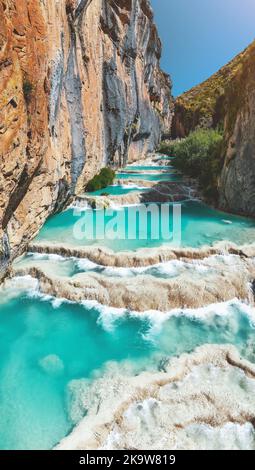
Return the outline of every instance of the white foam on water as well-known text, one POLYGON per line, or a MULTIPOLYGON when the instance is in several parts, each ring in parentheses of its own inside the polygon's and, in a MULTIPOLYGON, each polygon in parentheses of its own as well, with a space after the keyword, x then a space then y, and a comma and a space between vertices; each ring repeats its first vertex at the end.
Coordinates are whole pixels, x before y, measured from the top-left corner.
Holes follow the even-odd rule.
POLYGON ((51 301, 53 308, 57 309, 61 307, 62 304, 66 303, 67 299, 63 298, 52 298, 51 301))
MULTIPOLYGON (((227 318, 231 319, 235 310, 236 310, 249 318, 251 326, 255 328, 255 307, 245 303, 237 299, 225 302, 212 304, 208 306, 195 309, 191 309, 187 308, 183 309, 178 308, 165 312, 153 310, 142 312, 132 311, 122 308, 116 308, 101 304, 94 300, 85 300, 81 302, 85 309, 98 311, 99 316, 97 321, 106 331, 113 332, 117 322, 122 318, 128 317, 132 317, 149 322, 149 329, 144 338, 153 341, 155 337, 160 333, 164 324, 172 317, 184 316, 196 320, 205 322, 213 325, 221 319, 227 318)), ((47 301, 51 302, 54 308, 58 308, 64 303, 74 304, 75 303, 64 298, 56 298, 50 295, 44 294, 40 292, 38 280, 27 275, 22 277, 15 277, 8 282, 7 290, 11 293, 12 297, 17 297, 21 292, 31 298, 37 298, 43 301, 47 301)), ((233 320, 232 331, 235 328, 233 316, 233 320)))
POLYGON ((103 274, 110 277, 111 276, 116 276, 116 275, 120 277, 129 277, 134 275, 132 268, 121 268, 123 267, 117 268, 111 267, 107 267, 103 270, 103 274))
MULTIPOLYGON (((21 262, 26 261, 50 261, 58 263, 69 263, 67 262, 79 263, 84 261, 84 269, 86 269, 85 265, 88 264, 93 264, 92 262, 87 259, 82 259, 70 256, 70 257, 63 256, 58 254, 38 253, 29 252, 20 260, 21 262)), ((95 266, 97 265, 94 262, 95 266)))
POLYGON ((65 261, 68 259, 63 257, 63 256, 56 254, 37 253, 28 252, 27 255, 28 257, 33 259, 36 260, 48 260, 55 261, 59 262, 64 260, 65 261))
MULTIPOLYGON (((157 337, 161 332, 163 328, 165 323, 168 321, 171 316, 169 313, 163 314, 159 311, 146 311, 148 312, 143 312, 140 318, 149 323, 149 327, 147 331, 147 332, 142 335, 143 339, 150 342, 154 342, 157 337)), ((133 312, 129 315, 137 317, 135 318, 137 318, 138 314, 137 312, 133 312)))
POLYGON ((43 302, 50 302, 53 308, 57 309, 61 307, 62 304, 67 303, 71 304, 75 303, 64 298, 57 298, 51 295, 42 293, 40 290, 39 280, 29 275, 25 276, 16 276, 10 279, 0 287, 0 303, 7 303, 11 300, 25 295, 28 298, 33 299, 37 299, 43 302))
POLYGON ((93 270, 100 267, 99 265, 93 262, 88 259, 82 258, 84 259, 75 259, 77 264, 78 268, 85 271, 92 270, 93 270))
MULTIPOLYGON (((228 318, 230 321, 235 309, 248 317, 251 323, 251 327, 255 327, 255 308, 236 299, 229 301, 220 303, 212 304, 208 306, 196 309, 173 309, 167 312, 163 312, 155 310, 141 312, 131 311, 121 308, 115 308, 99 304, 97 301, 83 301, 82 303, 85 308, 94 309, 99 312, 99 323, 108 331, 114 331, 117 322, 120 318, 129 316, 132 317, 149 322, 149 329, 143 337, 147 340, 154 341, 155 337, 161 332, 164 325, 171 317, 177 317, 182 316, 199 321, 202 321, 212 325, 219 322, 222 319, 228 318)), ((231 332, 238 328, 237 327, 235 318, 233 316, 233 321, 231 324, 231 332)))
POLYGON ((167 262, 161 263, 144 268, 137 268, 137 273, 145 274, 149 274, 162 275, 172 277, 178 276, 182 270, 184 265, 184 263, 180 261, 171 261, 167 262))
POLYGON ((222 219, 222 223, 223 222, 226 224, 231 225, 234 223, 232 221, 224 219, 222 219))
POLYGON ((125 204, 119 204, 115 202, 117 201, 110 200, 110 206, 109 206, 112 210, 119 211, 123 211, 127 208, 132 207, 142 207, 145 205, 142 203, 132 203, 128 204, 124 203, 125 204))
POLYGON ((115 328, 115 323, 121 318, 122 318, 128 314, 128 310, 121 308, 115 308, 100 304, 96 301, 92 300, 86 300, 82 302, 82 304, 86 309, 90 310, 94 310, 94 309, 99 313, 99 317, 97 321, 105 330, 109 332, 113 332, 115 328))
POLYGON ((181 273, 187 269, 191 269, 195 270, 199 273, 208 273, 214 270, 214 268, 209 266, 204 265, 198 261, 190 262, 190 263, 177 260, 173 260, 156 264, 154 265, 142 267, 132 267, 132 268, 104 266, 97 264, 86 259, 77 260, 76 261, 78 268, 85 271, 94 270, 100 270, 101 273, 107 276, 132 277, 137 275, 141 275, 146 274, 157 276, 173 277, 177 276, 181 273))
POLYGON ((138 191, 140 190, 144 190, 148 189, 148 190, 151 188, 144 186, 139 186, 133 183, 131 183, 127 184, 115 185, 121 187, 123 189, 137 189, 138 191))
POLYGON ((129 171, 127 170, 119 172, 122 174, 129 175, 131 180, 133 175, 138 176, 136 175, 141 176, 141 180, 145 174, 146 177, 147 175, 152 176, 156 175, 157 176, 165 175, 166 174, 170 176, 177 171, 170 171, 173 169, 169 168, 169 170, 162 169, 159 167, 158 171, 157 169, 148 170, 150 169, 142 170, 132 170, 131 172, 131 168, 129 171))
POLYGON ((217 316, 222 317, 231 315, 234 307, 242 313, 248 316, 252 323, 255 325, 255 308, 252 306, 240 301, 239 299, 235 299, 225 302, 212 304, 208 306, 195 309, 177 309, 170 312, 173 315, 182 315, 187 316, 191 318, 210 321, 217 316))
POLYGON ((24 294, 27 298, 36 299, 45 302, 51 302, 52 306, 57 309, 64 303, 72 304, 76 303, 65 298, 57 298, 49 294, 45 294, 40 291, 39 280, 29 275, 23 276, 16 276, 10 279, 0 287, 0 302, 7 303, 9 300, 17 298, 24 294), (3 294, 1 297, 1 293, 3 294))
POLYGON ((231 315, 233 312, 233 308, 236 308, 249 317, 253 324, 255 325, 255 308, 242 302, 237 299, 233 299, 233 300, 225 302, 212 304, 208 306, 195 309, 188 309, 190 308, 183 309, 177 308, 165 313, 157 311, 143 312, 144 313, 135 312, 132 314, 138 315, 142 317, 145 316, 153 322, 162 322, 161 316, 164 319, 168 319, 172 316, 184 316, 195 319, 199 320, 203 320, 209 322, 215 319, 216 316, 222 317, 231 315))
POLYGON ((8 303, 9 301, 18 297, 25 294, 31 293, 32 295, 36 292, 39 292, 39 284, 38 280, 29 275, 24 276, 16 276, 12 278, 7 280, 5 283, 0 286, 0 304, 8 303))
POLYGON ((73 261, 79 270, 86 272, 96 270, 107 276, 132 277, 140 274, 162 275, 172 277, 176 276, 186 269, 194 269, 200 272, 210 272, 210 266, 204 266, 198 261, 190 262, 190 263, 177 260, 172 260, 155 264, 150 266, 126 268, 125 267, 105 266, 93 262, 86 258, 64 257, 60 255, 46 254, 28 253, 29 257, 29 260, 42 261, 55 261, 60 263, 63 262, 73 261))

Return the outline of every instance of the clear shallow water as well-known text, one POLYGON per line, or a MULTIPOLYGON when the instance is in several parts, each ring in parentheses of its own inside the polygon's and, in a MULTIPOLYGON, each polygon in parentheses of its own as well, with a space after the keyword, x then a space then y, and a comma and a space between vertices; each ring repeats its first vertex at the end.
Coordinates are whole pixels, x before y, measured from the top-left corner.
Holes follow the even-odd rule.
POLYGON ((137 172, 137 173, 126 172, 121 172, 116 174, 116 178, 120 180, 126 180, 124 179, 131 180, 139 180, 154 181, 159 182, 157 181, 162 181, 177 182, 181 181, 181 176, 173 172, 173 173, 152 174, 141 173, 137 172))
MULTIPOLYGON (((159 239, 152 239, 156 235, 152 232, 150 222, 146 226, 141 223, 141 228, 137 223, 135 239, 102 239, 96 238, 96 232, 92 233, 96 218, 100 215, 95 210, 92 218, 86 216, 85 212, 79 212, 70 209, 62 213, 52 217, 47 221, 37 237, 38 241, 60 242, 80 246, 84 245, 107 246, 115 251, 126 250, 135 250, 139 248, 152 247, 159 246, 165 243, 170 244, 172 240, 164 239, 161 232, 159 239), (92 241, 86 234, 85 226, 90 235, 94 235, 92 241)), ((253 220, 224 213, 213 209, 200 202, 194 201, 189 201, 182 204, 181 233, 182 237, 181 242, 181 246, 194 247, 200 247, 204 245, 210 245, 218 241, 227 240, 240 244, 255 242, 255 221, 253 220)), ((107 226, 110 221, 118 216, 119 226, 124 229, 119 234, 124 237, 128 235, 129 216, 133 221, 137 210, 136 206, 117 210, 113 210, 112 215, 108 215, 101 211, 102 219, 99 223, 99 227, 107 226)), ((173 227, 172 206, 170 206, 170 214, 168 226, 171 233, 173 227)))
POLYGON ((237 303, 225 308, 227 315, 216 315, 217 307, 212 308, 210 312, 205 309, 205 320, 193 318, 179 313, 169 318, 155 315, 156 318, 143 316, 116 315, 116 311, 109 308, 91 307, 65 303, 54 308, 50 301, 43 301, 37 298, 28 298, 25 294, 1 304, 0 317, 0 332, 1 336, 0 351, 0 449, 42 449, 51 448, 72 429, 75 424, 70 415, 71 403, 67 391, 71 380, 83 378, 93 379, 95 371, 100 375, 108 361, 115 361, 121 365, 123 361, 129 361, 131 374, 146 369, 160 369, 166 357, 193 350, 196 346, 206 343, 234 343, 243 355, 249 359, 254 361, 254 328, 245 312, 247 308, 237 303))
POLYGON ((133 185, 135 186, 116 185, 112 185, 103 189, 89 193, 85 193, 93 196, 99 196, 103 194, 116 195, 123 195, 139 191, 139 192, 144 191, 148 191, 149 188, 143 188, 133 185))
MULTIPOLYGON (((188 201, 182 203, 181 236, 181 246, 194 247, 200 247, 204 245, 211 245, 221 240, 230 241, 239 244, 255 242, 255 221, 251 219, 236 216, 212 209, 203 203, 198 201, 188 201)), ((77 222, 77 213, 74 217, 70 210, 48 220, 38 237, 39 240, 57 241, 74 244, 83 245, 102 245, 111 248, 115 251, 124 250, 135 250, 139 248, 154 247, 169 242, 176 245, 176 240, 166 239, 160 232, 159 237, 152 236, 150 224, 141 231, 138 225, 135 237, 133 240, 128 239, 127 232, 130 225, 128 222, 128 213, 135 213, 136 208, 122 208, 117 211, 113 212, 112 219, 119 214, 120 218, 123 214, 123 220, 122 224, 125 235, 121 234, 121 239, 110 240, 104 239, 99 240, 95 231, 93 236, 88 237, 80 235, 79 240, 75 238, 73 231, 74 224, 77 222)), ((117 178, 128 179, 140 179, 160 181, 171 180, 181 181, 181 175, 173 173, 164 173, 156 175, 143 173, 147 169, 153 169, 168 168, 167 166, 161 167, 154 164, 150 165, 144 165, 126 166, 128 170, 134 170, 138 173, 129 173, 124 171, 117 174, 117 178)), ((125 194, 137 190, 133 187, 127 188, 120 186, 111 186, 103 190, 95 192, 94 195, 99 195, 105 192, 112 194, 125 194)), ((171 232, 173 228, 173 219, 171 215, 168 227, 171 232)), ((103 223, 107 224, 111 218, 106 216, 103 223)), ((86 224, 92 226, 95 221, 87 221, 86 224)), ((170 161, 170 157, 162 156, 170 161)), ((85 217, 81 215, 81 219, 85 217)), ((164 224, 164 216, 162 221, 164 224)))
POLYGON ((167 171, 173 169, 173 167, 169 164, 168 166, 164 165, 149 165, 145 166, 141 165, 130 165, 124 168, 123 171, 145 171, 151 170, 158 171, 167 171))
POLYGON ((135 185, 135 180, 161 181, 161 180, 174 181, 180 181, 180 175, 177 175, 175 172, 158 174, 142 173, 140 172, 151 170, 160 170, 168 171, 172 169, 171 165, 167 166, 152 165, 142 166, 136 165, 138 166, 127 166, 123 171, 116 174, 116 179, 127 179, 131 180, 134 179, 134 185, 130 185, 128 186, 124 184, 122 185, 118 184, 109 186, 100 190, 92 192, 86 194, 93 195, 101 195, 106 193, 110 195, 123 195, 131 193, 137 191, 145 191, 149 188, 141 188, 135 185))

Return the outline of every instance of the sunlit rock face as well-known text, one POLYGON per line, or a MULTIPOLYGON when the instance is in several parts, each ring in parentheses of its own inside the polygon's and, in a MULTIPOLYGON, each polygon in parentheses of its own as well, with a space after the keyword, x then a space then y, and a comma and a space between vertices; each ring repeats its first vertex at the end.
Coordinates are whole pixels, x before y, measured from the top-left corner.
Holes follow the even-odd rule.
POLYGON ((46 0, 42 2, 38 0, 0 0, 0 241, 0 264, 2 273, 10 261, 36 233, 49 214, 61 208, 72 195, 81 191, 88 180, 103 166, 108 164, 119 165, 139 157, 144 157, 147 152, 155 149, 163 133, 168 133, 171 125, 172 105, 170 79, 159 68, 161 45, 153 19, 153 14, 148 0, 46 0))

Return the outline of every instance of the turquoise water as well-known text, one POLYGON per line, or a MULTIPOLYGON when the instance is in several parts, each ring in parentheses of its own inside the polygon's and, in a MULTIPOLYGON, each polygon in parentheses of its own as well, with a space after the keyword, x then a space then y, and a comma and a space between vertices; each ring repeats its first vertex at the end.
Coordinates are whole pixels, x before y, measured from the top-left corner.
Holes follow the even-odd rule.
POLYGON ((149 188, 142 188, 135 186, 135 180, 160 181, 180 181, 180 176, 174 172, 169 173, 149 174, 139 172, 150 170, 171 170, 172 166, 159 166, 157 165, 147 166, 127 166, 123 171, 116 174, 116 179, 124 179, 134 180, 134 186, 127 186, 118 184, 109 186, 100 190, 89 193, 87 194, 94 196, 99 196, 106 193, 110 195, 123 195, 131 193, 137 191, 145 191, 149 188))
MULTIPOLYGON (((164 238, 160 232, 158 238, 154 239, 158 234, 152 231, 151 223, 145 224, 142 216, 135 230, 133 222, 139 207, 123 207, 118 210, 113 210, 111 215, 103 211, 93 211, 91 218, 86 211, 81 212, 71 209, 52 217, 47 221, 37 237, 37 241, 61 242, 81 246, 85 245, 106 246, 116 251, 125 250, 135 250, 139 248, 158 246, 171 243, 177 245, 178 239, 164 238), (114 219, 118 221, 120 229, 117 234, 121 239, 114 239, 104 238, 103 228, 114 219), (129 227, 133 233, 134 239, 127 238, 129 227), (99 229, 96 234, 96 219, 99 229)), ((200 247, 204 245, 210 245, 221 240, 228 240, 240 244, 255 242, 255 221, 253 220, 224 213, 213 209, 200 202, 194 201, 188 201, 182 204, 181 231, 181 245, 189 247, 200 247)), ((161 219, 161 224, 165 221, 170 233, 173 227, 172 206, 169 204, 169 220, 167 215, 161 219)), ((160 214, 161 208, 155 204, 156 214, 160 214)), ((155 223, 152 228, 155 229, 155 223)))
POLYGON ((168 166, 164 165, 152 165, 142 166, 136 165, 138 166, 132 165, 128 166, 123 169, 124 173, 126 171, 138 171, 136 172, 143 171, 153 170, 156 171, 168 171, 174 168, 169 164, 168 166))
POLYGON ((175 157, 165 155, 157 154, 156 158, 154 158, 155 163, 157 161, 163 160, 170 161, 175 157))
MULTIPOLYGON (((95 211, 91 217, 85 212, 77 213, 77 211, 69 210, 53 217, 48 220, 36 239, 43 241, 55 241, 77 245, 90 245, 105 246, 117 251, 159 246, 164 243, 192 247, 200 247, 204 245, 210 245, 218 241, 227 240, 241 244, 255 241, 255 221, 221 212, 213 209, 198 201, 188 201, 182 203, 181 232, 181 239, 177 229, 178 221, 175 225, 174 237, 169 236, 173 229, 173 210, 170 204, 168 214, 162 215, 160 204, 155 210, 161 218, 159 234, 152 230, 158 222, 158 218, 151 223, 146 224, 146 218, 140 218, 140 225, 138 222, 132 233, 128 233, 129 229, 135 227, 137 207, 123 207, 110 213, 95 211), (118 221, 117 233, 110 238, 108 233, 104 235, 106 226, 113 220, 118 221), (168 237, 164 236, 161 229, 165 225, 170 233, 168 237)), ((127 173, 123 172, 118 174, 116 178, 129 179, 143 179, 159 181, 180 179, 182 177, 173 173, 155 175, 140 173, 127 173)), ((95 196, 106 192, 110 194, 123 194, 137 190, 133 188, 126 188, 119 185, 109 187, 94 193, 95 196)))
POLYGON ((103 194, 116 195, 116 196, 128 194, 134 192, 148 191, 148 188, 141 188, 134 185, 135 186, 128 186, 130 187, 119 185, 112 185, 103 189, 89 193, 86 194, 94 196, 99 196, 103 194))
POLYGON ((140 173, 138 172, 136 173, 121 172, 116 174, 116 179, 123 180, 127 179, 130 180, 136 180, 157 181, 163 181, 176 182, 181 181, 181 176, 175 173, 152 174, 140 173))
MULTIPOLYGON (((191 317, 188 311, 180 311, 169 317, 165 313, 164 320, 157 315, 149 317, 145 315, 135 316, 128 312, 122 312, 106 307, 66 303, 39 296, 37 290, 32 288, 29 297, 24 293, 8 299, 5 291, 0 292, 0 449, 50 449, 66 436, 87 411, 78 407, 84 388, 79 381, 85 379, 88 387, 95 376, 102 375, 112 361, 118 364, 122 373, 126 363, 130 365, 130 373, 138 373, 143 370, 162 370, 167 357, 179 355, 205 343, 216 344, 228 343, 236 345, 243 357, 255 362, 254 327, 247 313, 247 307, 237 302, 200 309, 200 317, 191 317), (70 384, 75 392, 70 393, 70 384)), ((69 210, 49 218, 37 237, 40 241, 62 242, 76 245, 103 245, 111 248, 115 251, 157 246, 170 241, 163 239, 162 232, 157 240, 152 237, 155 225, 145 228, 145 224, 138 225, 132 240, 127 238, 129 212, 132 228, 137 207, 126 208, 122 207, 111 214, 101 211, 80 211, 69 210), (117 218, 124 231, 124 239, 101 239, 98 235, 104 225, 117 218), (99 215, 99 231, 90 240, 87 232, 91 232, 99 215), (86 224, 87 236, 84 237, 84 223, 86 224)), ((198 201, 182 202, 182 216, 181 223, 182 245, 196 247, 222 240, 229 240, 239 244, 254 242, 255 221, 217 211, 198 201)), ((114 275, 127 277, 137 275, 136 270, 121 268, 113 269, 96 265, 85 260, 68 259, 44 255, 28 255, 18 263, 39 263, 43 269, 53 271, 57 275, 71 277, 80 272, 92 271, 110 276, 114 275)), ((146 274, 167 278, 179 275, 170 267, 158 267, 147 267, 146 274)), ((101 191, 113 194, 125 194, 136 189, 111 186, 101 191)), ((153 176, 160 180, 169 179, 169 175, 122 174, 130 178, 149 179, 153 176)), ((167 220, 166 214, 162 215, 160 206, 156 205, 163 223, 167 220)), ((167 227, 172 231, 173 221, 171 216, 167 227)), ((17 290, 14 285, 12 293, 17 290)))
POLYGON ((215 316, 214 320, 207 321, 195 320, 184 315, 169 318, 161 328, 148 319, 125 315, 119 318, 113 323, 109 316, 111 308, 106 316, 95 308, 90 309, 76 304, 63 304, 55 309, 50 302, 22 295, 1 305, 0 318, 0 331, 1 335, 0 352, 0 449, 46 449, 51 448, 68 433, 83 415, 79 412, 74 420, 70 411, 79 397, 79 389, 77 385, 77 395, 71 398, 68 389, 71 381, 84 378, 92 379, 95 370, 102 374, 107 361, 115 361, 120 364, 124 361, 129 361, 134 372, 162 367, 166 356, 178 355, 185 351, 192 351, 196 346, 206 343, 235 343, 242 354, 250 359, 254 359, 254 350, 250 350, 254 337, 254 329, 239 304, 232 306, 227 317, 215 316))

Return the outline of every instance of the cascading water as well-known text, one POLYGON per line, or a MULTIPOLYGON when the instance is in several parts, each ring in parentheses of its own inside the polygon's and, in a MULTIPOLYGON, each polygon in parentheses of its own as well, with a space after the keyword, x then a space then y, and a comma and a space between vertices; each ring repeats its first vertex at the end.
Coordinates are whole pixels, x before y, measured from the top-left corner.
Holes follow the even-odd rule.
MULTIPOLYGON (((131 377, 143 371, 163 371, 169 358, 193 351, 196 347, 206 344, 234 344, 243 357, 255 363, 254 331, 255 325, 255 312, 253 307, 237 300, 220 303, 198 309, 189 309, 188 305, 168 312, 152 311, 138 313, 124 308, 115 308, 92 301, 72 302, 43 294, 40 290, 38 281, 30 276, 16 276, 1 288, 0 313, 1 350, 0 359, 0 449, 42 449, 52 448, 72 430, 88 412, 88 393, 95 380, 104 377, 105 372, 112 375, 120 373, 131 377)), ((213 273, 220 261, 203 266, 187 261, 175 260, 142 267, 104 266, 89 260, 51 255, 30 253, 15 263, 14 268, 17 272, 35 266, 45 272, 54 273, 60 279, 70 279, 81 273, 129 280, 141 275, 165 281, 176 278, 185 271, 193 277, 199 270, 205 280, 207 275, 213 273)), ((239 244, 254 240, 254 221, 221 213, 212 209, 197 201, 188 201, 182 206, 182 247, 199 247, 206 244, 212 245, 215 241, 229 240, 239 244)), ((73 235, 73 226, 78 217, 70 209, 49 219, 36 240, 42 242, 67 242, 74 246, 88 244, 103 245, 117 251, 161 246, 164 240, 152 241, 148 232, 145 240, 77 241, 73 235)), ((135 184, 136 174, 142 180, 151 165, 141 166, 137 165, 129 168, 126 174, 135 184), (129 172, 135 170, 135 175, 129 172)), ((167 166, 161 167, 152 162, 153 171, 158 168, 157 179, 165 180, 167 166)), ((117 195, 119 190, 112 186, 103 191, 109 194, 117 195)), ((221 263, 236 263, 230 255, 221 263)), ((151 180, 151 176, 148 172, 144 178, 151 180)), ((115 211, 126 211, 126 208, 120 207, 115 211)), ((129 418, 135 412, 131 406, 129 418)), ((203 432, 197 439, 205 439, 203 432)), ((132 185, 127 191, 133 191, 132 185)))

